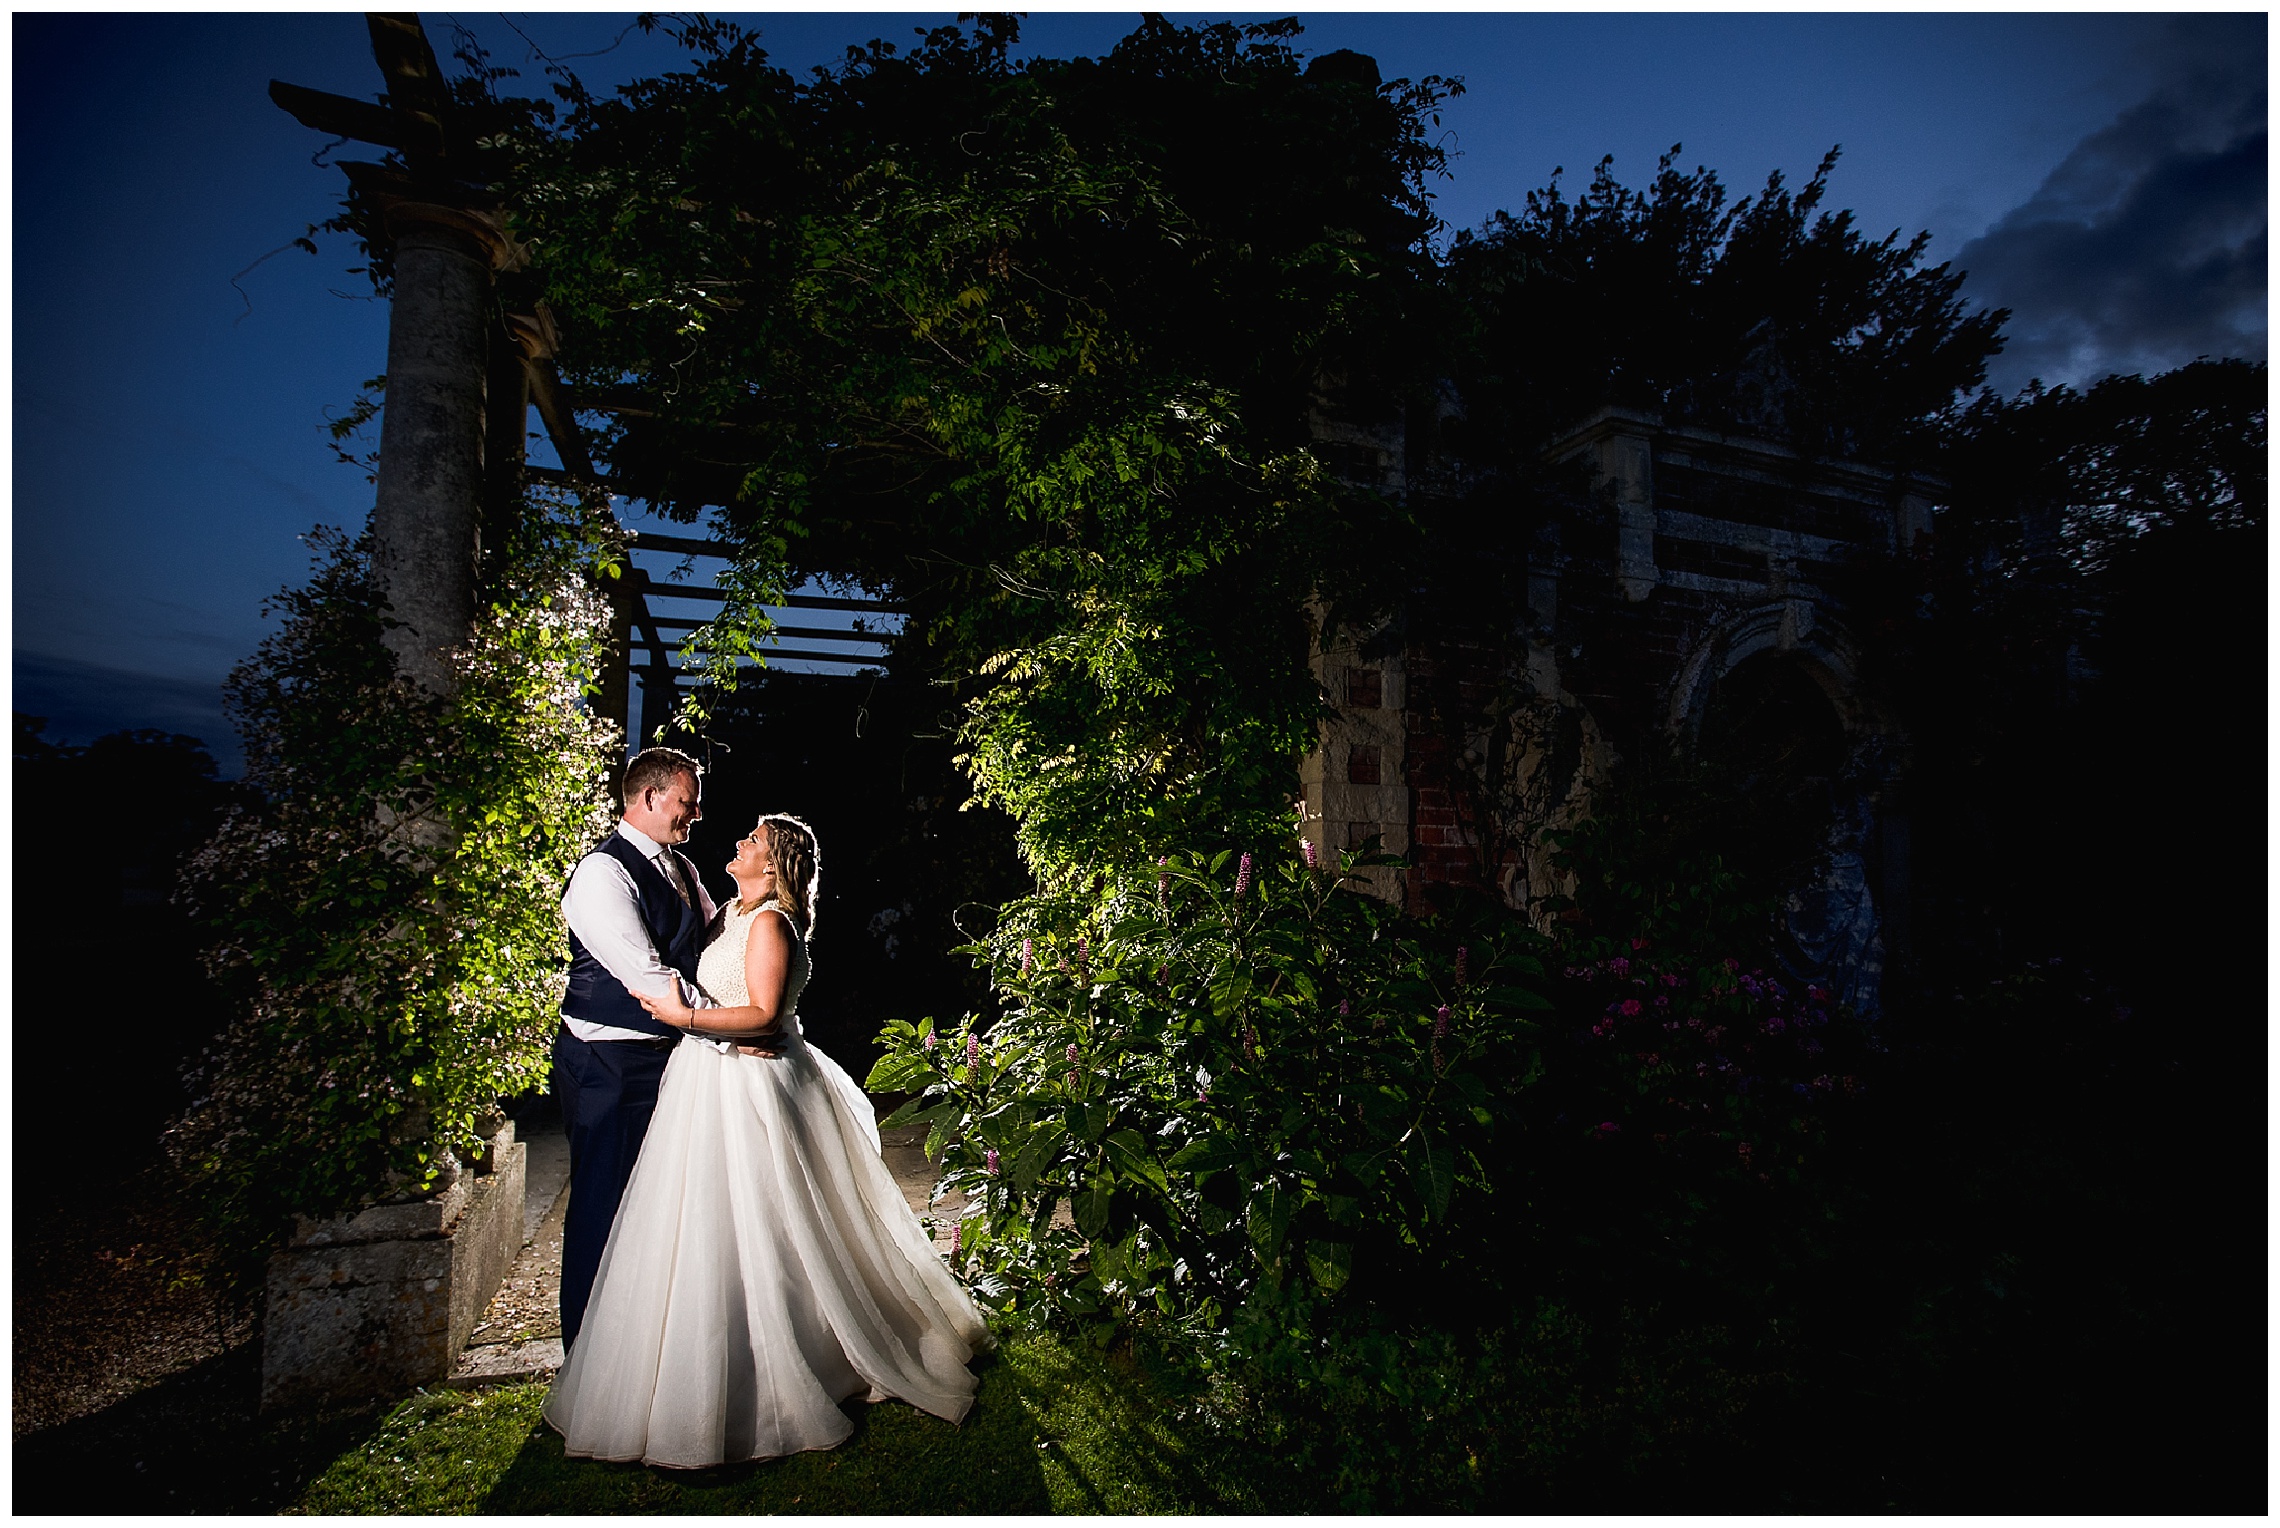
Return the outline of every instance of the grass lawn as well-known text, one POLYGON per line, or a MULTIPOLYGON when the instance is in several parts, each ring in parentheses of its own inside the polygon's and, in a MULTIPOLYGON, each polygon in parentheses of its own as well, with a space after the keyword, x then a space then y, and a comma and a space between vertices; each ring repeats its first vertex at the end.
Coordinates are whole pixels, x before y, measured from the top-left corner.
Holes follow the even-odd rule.
POLYGON ((1244 1481, 1205 1463, 1205 1450, 1176 1423, 1188 1406, 1164 1381, 1120 1353, 1104 1359, 1050 1337, 1022 1335, 982 1362, 978 1404, 957 1428, 899 1403, 848 1403, 858 1431, 836 1450, 690 1473, 567 1459, 558 1435, 541 1421, 545 1385, 418 1395, 393 1408, 361 1446, 339 1456, 314 1479, 293 1510, 321 1514, 906 1513, 1152 1513, 1260 1510, 1244 1481))

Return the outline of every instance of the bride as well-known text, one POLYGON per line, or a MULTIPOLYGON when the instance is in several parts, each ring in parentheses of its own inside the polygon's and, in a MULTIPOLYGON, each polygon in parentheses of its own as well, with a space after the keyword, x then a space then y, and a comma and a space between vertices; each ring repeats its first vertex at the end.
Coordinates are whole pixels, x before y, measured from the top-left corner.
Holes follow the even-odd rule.
POLYGON ((898 1398, 955 1423, 970 1409, 977 1383, 965 1364, 990 1339, 974 1303, 945 1267, 882 1161, 871 1103, 843 1070, 802 1040, 795 1007, 810 972, 805 941, 814 919, 818 861, 813 832, 796 817, 766 814, 726 866, 740 893, 714 927, 698 965, 698 984, 722 1006, 698 1010, 642 998, 654 1016, 688 1031, 664 1071, 652 1124, 609 1235, 583 1326, 544 1410, 574 1456, 691 1468, 834 1447, 854 1431, 841 1400, 898 1398), (781 1050, 740 1049, 696 1030, 780 1036, 781 1050))

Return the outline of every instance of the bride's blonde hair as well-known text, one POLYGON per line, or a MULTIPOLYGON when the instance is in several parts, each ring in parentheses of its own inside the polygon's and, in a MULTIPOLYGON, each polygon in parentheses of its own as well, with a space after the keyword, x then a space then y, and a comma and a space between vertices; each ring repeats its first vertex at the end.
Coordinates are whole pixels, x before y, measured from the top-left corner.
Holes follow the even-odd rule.
POLYGON ((790 814, 767 813, 757 820, 768 829, 769 852, 776 874, 776 896, 805 938, 813 936, 820 874, 820 859, 814 831, 806 822, 790 814))

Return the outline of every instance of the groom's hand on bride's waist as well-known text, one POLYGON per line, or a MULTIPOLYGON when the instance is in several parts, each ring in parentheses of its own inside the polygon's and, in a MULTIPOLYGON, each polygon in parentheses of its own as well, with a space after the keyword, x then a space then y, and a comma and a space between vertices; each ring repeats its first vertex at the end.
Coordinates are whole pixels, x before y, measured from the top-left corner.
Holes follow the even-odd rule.
POLYGON ((764 1033, 717 1037, 731 1042, 739 1054, 772 1058, 781 1056, 787 1044, 787 1036, 778 1028, 764 1033))

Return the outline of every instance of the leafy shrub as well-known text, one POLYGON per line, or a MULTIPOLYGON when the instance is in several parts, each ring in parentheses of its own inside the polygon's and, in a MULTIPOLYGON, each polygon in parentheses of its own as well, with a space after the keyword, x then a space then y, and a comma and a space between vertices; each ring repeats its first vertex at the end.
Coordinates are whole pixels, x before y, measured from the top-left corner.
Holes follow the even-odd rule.
POLYGON ((971 949, 988 966, 1004 1007, 994 1023, 943 1032, 930 1021, 889 1026, 871 1089, 918 1093, 890 1120, 928 1123, 930 1152, 943 1151, 943 1187, 969 1195, 955 1259, 986 1299, 1016 1319, 1111 1322, 1141 1314, 1261 1357, 1304 1352, 1327 1305, 1461 1263, 1466 1223, 1482 1215, 1523 1094, 1540 1067, 1539 940, 1510 918, 1473 930, 1412 919, 1352 888, 1354 856, 1331 872, 1282 855, 1179 854, 1113 888, 1100 904, 1042 895, 1010 906, 996 931, 971 949))
POLYGON ((616 730, 580 706, 607 634, 607 609, 583 578, 601 549, 590 520, 572 505, 535 501, 532 515, 498 555, 487 606, 455 660, 459 687, 445 700, 398 679, 380 637, 388 617, 370 568, 369 543, 320 529, 312 582, 277 597, 283 626, 232 676, 227 695, 263 805, 236 812, 191 863, 182 895, 210 934, 206 964, 235 1013, 193 1080, 198 1096, 169 1142, 234 1252, 254 1260, 293 1213, 321 1214, 440 1185, 458 1154, 479 1146, 478 1119, 544 1079, 566 950, 557 897, 571 866, 608 827, 604 788, 616 730))
POLYGON ((1236 1364, 1233 1383, 1212 1388, 1199 1410, 1206 1425, 1242 1456, 1263 1498, 1287 1510, 1355 1512, 1605 1510, 1612 1504, 1698 1508, 1721 1500, 1719 1474, 1729 1471, 1757 1400, 1787 1384, 1779 1352, 1757 1352, 1729 1325, 1674 1322, 1658 1309, 1624 1307, 1598 1319, 1540 1295, 1468 1310, 1435 1309, 1405 1323, 1349 1318, 1304 1376, 1236 1364))
POLYGON ((1778 1173, 1793 1181, 1825 1136, 1824 1107, 1859 1095, 1862 1036, 1838 1009, 1828 988, 1794 988, 1731 957, 1703 966, 1658 961, 1643 940, 1633 942, 1633 952, 1564 969, 1591 1021, 1581 1049, 1604 1059, 1594 1070, 1614 1077, 1603 1089, 1612 1118, 1584 1126, 1598 1136, 1643 1133, 1665 1154, 1711 1159, 1765 1183, 1778 1173))
POLYGON ((1547 1081, 1533 1099, 1541 1144, 1532 1167, 1547 1238, 1574 1255, 1610 1260, 1641 1299, 1653 1278, 1680 1271, 1688 1299, 1761 1287, 1768 1269, 1823 1254, 1820 1238, 1838 1202, 1856 1191, 1842 1163, 1855 1144, 1840 1122, 1874 1086, 1882 1042, 1827 989, 1780 971, 1774 953, 1775 892, 1804 862, 1818 825, 1770 791, 1753 800, 1728 769, 1650 752, 1633 760, 1598 795, 1593 819, 1554 835, 1556 861, 1574 888, 1543 908, 1558 932, 1557 1041, 1547 1047, 1547 1081))

